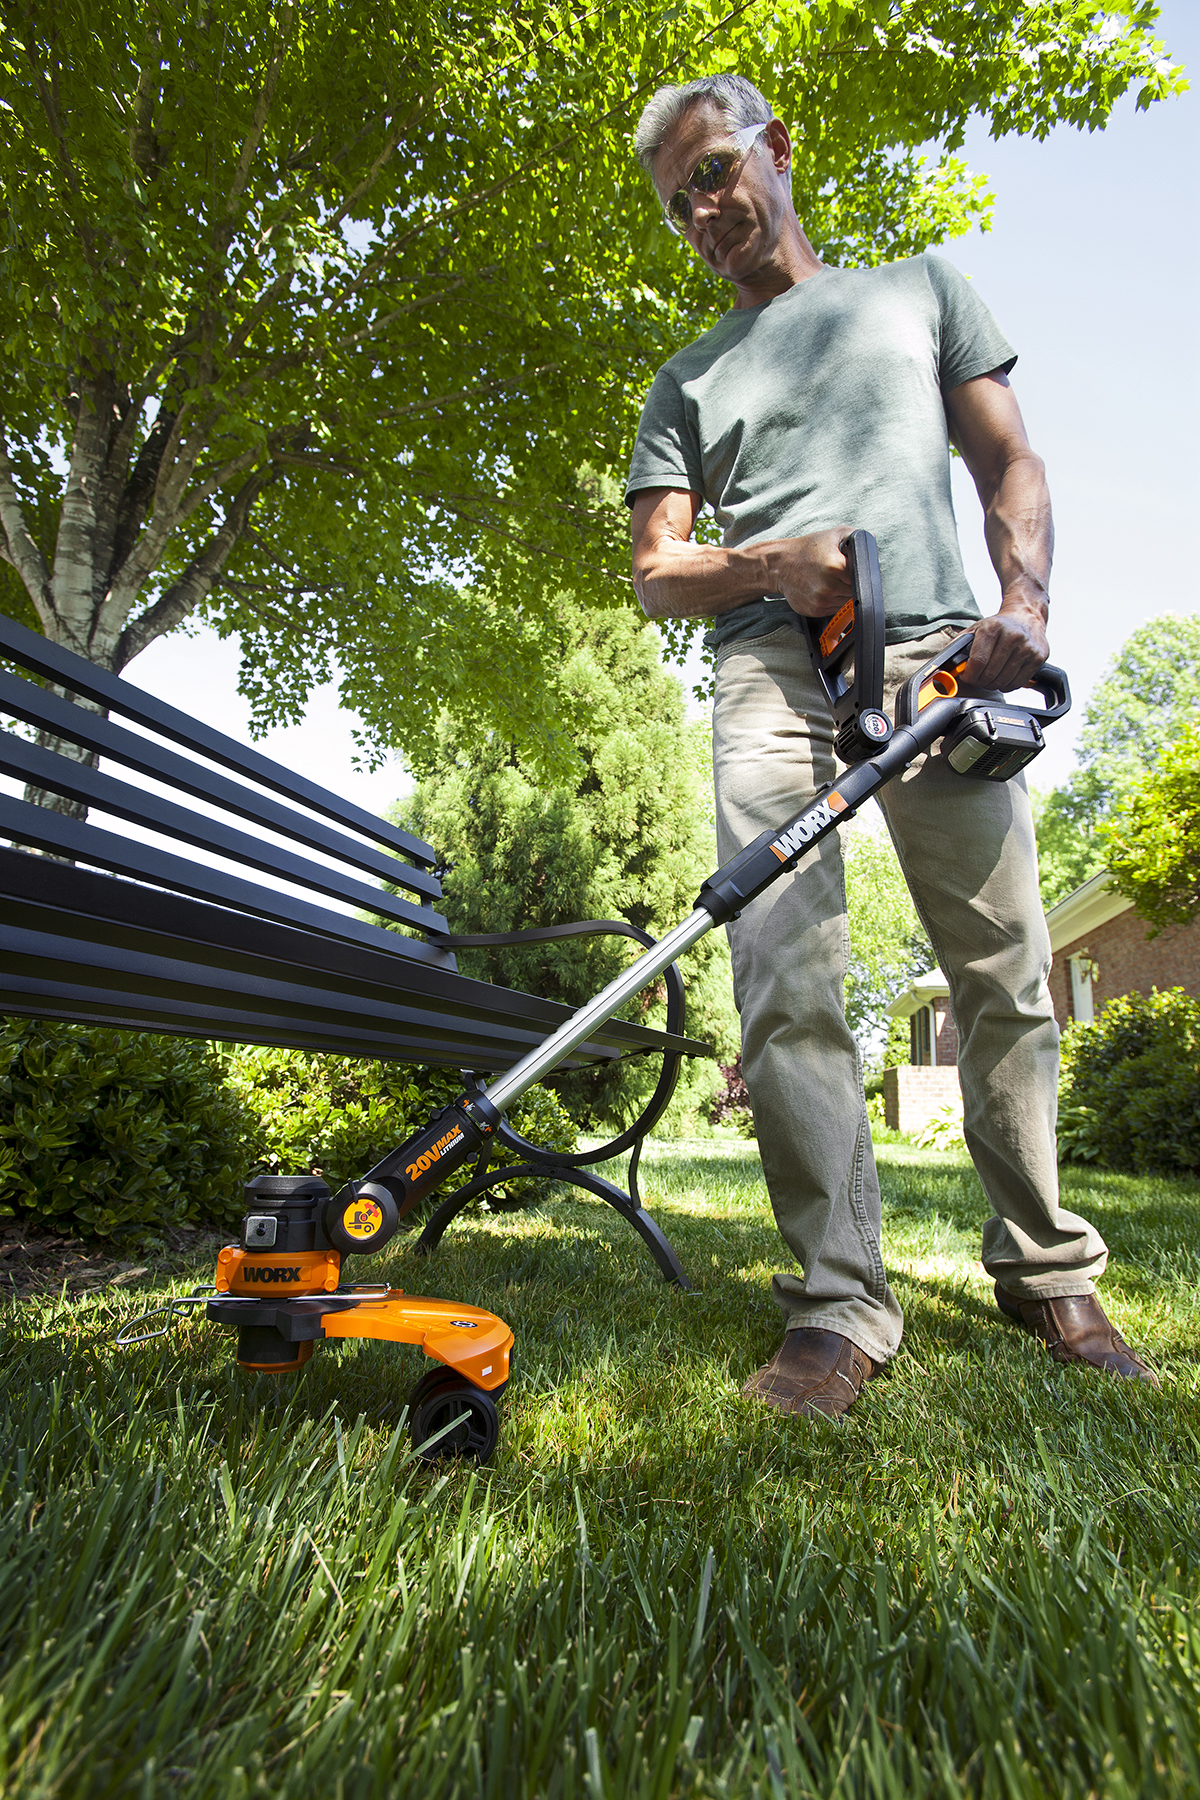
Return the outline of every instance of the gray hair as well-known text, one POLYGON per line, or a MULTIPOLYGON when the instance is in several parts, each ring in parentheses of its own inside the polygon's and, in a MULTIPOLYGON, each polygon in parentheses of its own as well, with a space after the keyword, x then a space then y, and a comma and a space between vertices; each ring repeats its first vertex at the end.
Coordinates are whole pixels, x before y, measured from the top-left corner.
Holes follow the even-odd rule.
POLYGON ((744 77, 736 74, 719 74, 696 79, 682 86, 666 85, 656 91, 644 107, 634 134, 634 151, 643 169, 652 177, 654 161, 666 141, 689 109, 704 102, 716 107, 735 130, 756 123, 769 123, 775 116, 772 107, 755 85, 744 77))

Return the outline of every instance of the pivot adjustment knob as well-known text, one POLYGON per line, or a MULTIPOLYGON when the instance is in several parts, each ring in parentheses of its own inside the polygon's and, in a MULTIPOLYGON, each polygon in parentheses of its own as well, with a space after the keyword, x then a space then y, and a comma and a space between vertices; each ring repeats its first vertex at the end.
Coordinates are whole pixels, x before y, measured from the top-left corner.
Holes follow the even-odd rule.
POLYGON ((849 766, 870 758, 889 741, 893 734, 893 726, 885 713, 875 708, 864 708, 857 718, 847 721, 835 734, 835 750, 838 757, 849 766))
POLYGON ((886 743, 894 733, 892 723, 882 711, 872 708, 863 710, 859 717, 858 724, 859 733, 870 742, 873 747, 879 747, 886 743))
POLYGON ((389 1190, 380 1183, 372 1182, 355 1183, 350 1182, 326 1204, 323 1222, 325 1234, 333 1248, 345 1254, 365 1254, 382 1248, 398 1228, 399 1216, 397 1203, 389 1190))

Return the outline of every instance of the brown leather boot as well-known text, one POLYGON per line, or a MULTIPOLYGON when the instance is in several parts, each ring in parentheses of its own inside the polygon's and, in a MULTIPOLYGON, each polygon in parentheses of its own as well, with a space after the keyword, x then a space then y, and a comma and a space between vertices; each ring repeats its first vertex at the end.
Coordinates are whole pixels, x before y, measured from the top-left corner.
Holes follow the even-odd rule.
POLYGON ((1124 1378, 1142 1380, 1160 1387, 1157 1376, 1117 1333, 1094 1294, 1025 1299, 1010 1294, 996 1282, 995 1295, 1000 1312, 1036 1335, 1046 1346, 1052 1359, 1061 1363, 1085 1363, 1124 1378))
POLYGON ((836 1332, 798 1327, 788 1332, 775 1356, 751 1378, 742 1391, 744 1396, 757 1398, 781 1413, 809 1416, 818 1413, 830 1418, 840 1417, 857 1399, 862 1383, 877 1373, 877 1365, 856 1345, 836 1332))

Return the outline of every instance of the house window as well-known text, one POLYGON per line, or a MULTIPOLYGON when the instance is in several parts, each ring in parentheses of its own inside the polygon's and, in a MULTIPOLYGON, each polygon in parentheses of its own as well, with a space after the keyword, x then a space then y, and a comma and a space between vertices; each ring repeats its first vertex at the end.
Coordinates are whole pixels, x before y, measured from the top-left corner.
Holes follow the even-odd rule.
POLYGON ((936 1025, 933 1006, 925 1005, 917 1008, 910 1018, 910 1056, 912 1064, 918 1066, 936 1066, 936 1025))
POLYGON ((1070 976, 1071 1008, 1073 1018, 1078 1022, 1089 1024, 1094 1022, 1093 977, 1095 966, 1091 958, 1085 951, 1068 959, 1068 967, 1070 976))

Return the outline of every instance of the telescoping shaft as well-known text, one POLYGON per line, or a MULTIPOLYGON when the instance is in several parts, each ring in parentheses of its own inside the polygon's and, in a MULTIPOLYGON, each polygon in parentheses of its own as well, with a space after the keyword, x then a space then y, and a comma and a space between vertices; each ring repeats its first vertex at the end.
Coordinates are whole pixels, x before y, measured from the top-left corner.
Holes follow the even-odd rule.
POLYGON ((694 912, 638 958, 545 1041, 484 1090, 484 1098, 501 1113, 553 1069, 623 1005, 716 926, 727 922, 750 900, 794 866, 822 838, 848 820, 861 805, 935 741, 959 713, 956 702, 942 700, 924 708, 914 725, 897 731, 877 756, 850 769, 777 830, 763 834, 705 881, 694 912))
POLYGON ((471 1089, 396 1148, 333 1202, 325 1228, 333 1245, 346 1253, 382 1247, 403 1217, 471 1158, 488 1155, 504 1113, 709 931, 735 918, 748 903, 788 872, 826 836, 848 821, 866 801, 944 737, 950 766, 962 774, 1005 780, 1041 749, 1042 725, 1065 715, 1071 703, 1063 671, 1046 666, 1033 679, 1046 704, 1040 712, 1009 702, 971 700, 959 693, 957 680, 971 649, 972 635, 965 632, 908 681, 900 696, 895 729, 882 711, 884 614, 877 560, 869 534, 857 531, 843 545, 850 558, 854 600, 819 633, 801 622, 838 726, 837 751, 849 763, 843 774, 776 829, 765 832, 704 881, 693 912, 490 1086, 471 1089), (379 1216, 371 1238, 342 1234, 338 1220, 365 1201, 379 1216))
POLYGON ((530 1052, 484 1091, 497 1112, 503 1111, 553 1069, 625 1004, 717 924, 711 913, 698 905, 694 912, 638 958, 540 1045, 530 1052))

